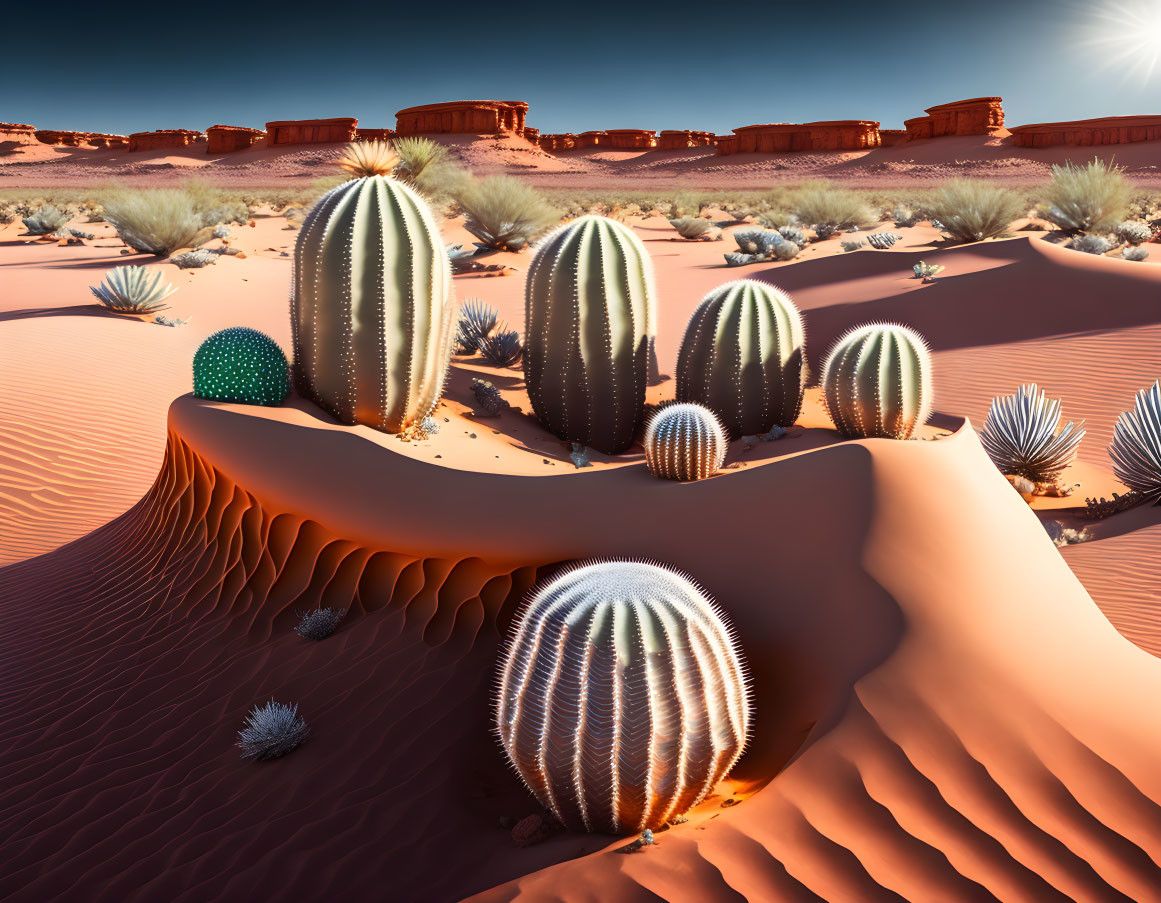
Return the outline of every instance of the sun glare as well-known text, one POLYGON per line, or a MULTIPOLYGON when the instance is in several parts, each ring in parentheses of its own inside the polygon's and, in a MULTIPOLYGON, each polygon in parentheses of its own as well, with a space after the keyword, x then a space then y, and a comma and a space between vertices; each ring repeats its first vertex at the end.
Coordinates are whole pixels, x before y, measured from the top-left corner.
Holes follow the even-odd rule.
POLYGON ((1146 81, 1155 78, 1161 70, 1161 0, 1121 0, 1102 4, 1100 9, 1090 10, 1088 19, 1084 22, 1082 42, 1105 69, 1119 71, 1124 81, 1146 81))

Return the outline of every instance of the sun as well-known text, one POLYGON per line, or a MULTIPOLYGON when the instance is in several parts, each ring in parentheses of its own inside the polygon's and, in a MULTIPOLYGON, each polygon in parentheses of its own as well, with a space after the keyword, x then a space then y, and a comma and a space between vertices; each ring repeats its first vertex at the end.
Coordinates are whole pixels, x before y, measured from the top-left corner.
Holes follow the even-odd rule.
POLYGON ((1083 25, 1081 42, 1099 61, 1102 68, 1120 72, 1123 80, 1127 82, 1150 81, 1161 72, 1161 0, 1116 0, 1102 4, 1099 9, 1090 9, 1088 19, 1083 25))

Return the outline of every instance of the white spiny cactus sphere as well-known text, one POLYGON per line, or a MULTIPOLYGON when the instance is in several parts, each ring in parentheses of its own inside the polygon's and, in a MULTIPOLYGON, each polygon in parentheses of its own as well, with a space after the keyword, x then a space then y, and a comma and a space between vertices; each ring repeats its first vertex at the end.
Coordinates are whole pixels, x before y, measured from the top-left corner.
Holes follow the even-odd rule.
POLYGON ((704 479, 716 473, 721 467, 726 454, 727 440, 724 429, 712 411, 701 405, 693 403, 679 403, 663 408, 655 414, 646 427, 644 441, 646 464, 652 474, 660 478, 679 481, 692 481, 704 479))
POLYGON ((1161 382, 1155 382, 1151 388, 1137 392, 1134 410, 1121 413, 1115 427, 1113 440, 1108 452, 1114 463, 1114 475, 1129 488, 1150 498, 1161 498, 1161 382))
POLYGON ((496 729, 510 761, 535 796, 570 829, 627 834, 658 828, 696 805, 731 769, 745 747, 750 721, 750 696, 745 666, 732 631, 708 596, 683 574, 649 562, 602 561, 582 563, 535 590, 502 655, 496 711, 496 729))
POLYGON ((1034 384, 1022 385, 1014 395, 997 397, 992 401, 989 413, 980 435, 985 451, 1003 474, 1021 476, 1038 483, 1055 481, 1076 456, 1077 449, 1085 433, 1083 425, 1069 422, 1061 429, 1061 400, 1046 398, 1045 393, 1034 384))

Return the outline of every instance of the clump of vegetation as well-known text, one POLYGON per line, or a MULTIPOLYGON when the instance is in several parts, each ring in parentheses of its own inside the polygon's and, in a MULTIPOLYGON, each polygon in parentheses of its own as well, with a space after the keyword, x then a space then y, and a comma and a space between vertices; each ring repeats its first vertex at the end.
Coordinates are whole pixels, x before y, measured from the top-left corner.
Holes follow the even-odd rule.
POLYGON ((154 313, 169 307, 162 302, 178 290, 158 271, 149 271, 145 266, 118 266, 106 273, 104 280, 97 286, 91 286, 90 289, 104 307, 115 312, 137 314, 154 313))
POLYGON ((430 173, 444 163, 447 157, 447 148, 431 139, 418 137, 405 137, 395 139, 392 144, 400 160, 395 175, 401 180, 416 184, 421 180, 425 173, 430 173))
POLYGON ((193 361, 193 393, 200 398, 225 402, 274 406, 285 400, 290 391, 289 366, 285 354, 275 341, 260 331, 245 327, 231 327, 212 334, 198 348, 193 361))
POLYGON ((302 744, 309 736, 309 729, 298 713, 298 705, 278 703, 271 700, 264 706, 255 705, 248 715, 243 729, 239 731, 237 745, 242 751, 242 758, 265 760, 282 757, 302 744))
POLYGON ((517 251, 522 249, 542 235, 560 219, 559 212, 550 206, 540 193, 520 180, 508 176, 496 175, 470 181, 456 198, 465 216, 465 228, 478 239, 484 248, 517 251))
POLYGON ((1054 483, 1075 458, 1079 445, 1085 434, 1084 424, 1070 422, 1061 427, 1061 400, 1046 398, 1045 393, 1034 384, 1022 385, 1014 395, 997 397, 992 402, 980 436, 984 449, 1003 475, 1021 476, 1036 484, 1054 483))
POLYGON ((930 208, 933 224, 959 242, 973 242, 1004 236, 1013 222, 1024 213, 1024 204, 1019 195, 1012 191, 980 180, 957 179, 944 186, 931 199, 930 208))
POLYGON ((72 218, 72 212, 66 209, 60 209, 50 204, 46 204, 22 219, 23 223, 29 235, 51 235, 64 228, 72 218))
POLYGON ((865 247, 868 243, 864 240, 860 239, 858 240, 842 240, 840 244, 842 252, 853 252, 865 247))
POLYGON ((792 260, 799 252, 800 246, 793 241, 787 239, 778 230, 758 230, 735 230, 733 236, 739 247, 739 253, 726 253, 724 257, 728 266, 740 266, 770 260, 792 260))
POLYGON ((346 613, 346 608, 325 607, 298 613, 299 622, 294 629, 297 634, 303 638, 316 641, 325 639, 333 635, 346 613))
POLYGON ((944 265, 930 264, 920 260, 913 268, 914 278, 920 279, 925 283, 933 282, 936 275, 945 269, 944 265))
POLYGON ((872 248, 880 250, 888 249, 903 237, 897 233, 883 232, 878 232, 867 235, 867 241, 872 248))
POLYGON ((456 338, 457 353, 470 354, 479 350, 481 341, 495 329, 498 321, 498 311, 477 299, 468 299, 460 309, 456 338))
POLYGON ((1070 249, 1094 255, 1103 255, 1114 248, 1112 243, 1103 236, 1091 234, 1080 234, 1071 239, 1066 246, 1070 249))
POLYGON ((801 186, 792 196, 792 210, 799 221, 810 226, 821 240, 827 238, 836 232, 864 228, 873 224, 876 220, 875 215, 857 192, 839 188, 825 182, 817 182, 801 186))
POLYGON ((193 268, 201 268, 217 262, 218 256, 215 252, 201 249, 184 252, 171 257, 170 261, 182 269, 193 268))
POLYGON ((216 204, 206 207, 206 199, 187 188, 155 188, 151 189, 117 191, 105 200, 104 217, 116 230, 122 241, 135 251, 166 257, 179 248, 197 248, 213 236, 213 227, 223 221, 219 217, 229 215, 231 210, 216 204))
POLYGON ((670 223, 683 239, 693 239, 706 240, 715 236, 717 231, 713 223, 706 219, 699 217, 685 217, 669 220, 670 223))
POLYGON ((1130 205, 1131 187, 1124 177, 1122 168, 1097 158, 1083 166, 1078 166, 1070 161, 1053 167, 1053 177, 1047 189, 1041 215, 1065 232, 1091 231, 1121 219, 1130 205))
POLYGON ((521 359, 523 352, 523 347, 518 334, 515 330, 507 330, 504 324, 481 338, 478 347, 479 352, 486 361, 497 367, 508 367, 513 366, 521 359))
POLYGON ((777 231, 784 239, 797 245, 800 250, 805 248, 809 241, 804 231, 798 225, 788 224, 778 228, 777 231))
POLYGON ((913 209, 905 205, 898 205, 892 211, 890 216, 897 228, 909 228, 915 226, 924 219, 922 212, 913 209))
POLYGON ((1153 229, 1146 223, 1133 220, 1124 220, 1116 226, 1114 232, 1120 242, 1131 245, 1136 246, 1151 240, 1153 236, 1153 229))
POLYGON ((1131 261, 1145 261, 1149 256, 1149 250, 1140 246, 1126 248, 1122 252, 1122 258, 1131 261))

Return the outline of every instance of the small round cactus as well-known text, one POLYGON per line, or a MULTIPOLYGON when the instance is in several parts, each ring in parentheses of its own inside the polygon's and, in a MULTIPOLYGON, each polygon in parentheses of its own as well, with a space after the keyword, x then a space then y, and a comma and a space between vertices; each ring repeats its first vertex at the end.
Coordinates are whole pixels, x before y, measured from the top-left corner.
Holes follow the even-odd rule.
POLYGON ((701 405, 693 403, 679 403, 662 408, 649 422, 646 428, 644 441, 646 465, 653 475, 664 479, 682 481, 694 481, 707 478, 719 470, 725 458, 727 441, 724 429, 713 412, 701 405))
POLYGON ((636 835, 659 827, 695 806, 732 767, 744 748, 750 724, 750 702, 745 667, 732 632, 713 602, 685 575, 655 564, 627 561, 582 562, 534 592, 503 653, 496 710, 496 730, 510 761, 536 797, 569 829, 636 835))
POLYGON ((259 331, 246 327, 231 327, 212 334, 201 345, 194 356, 193 367, 194 394, 201 398, 226 402, 274 406, 285 400, 290 391, 289 366, 284 352, 270 337, 259 331))
POLYGON ((848 438, 881 438, 910 439, 927 420, 931 409, 931 362, 925 339, 909 327, 895 324, 868 324, 851 329, 838 339, 823 363, 821 379, 824 403, 838 431, 848 438))

